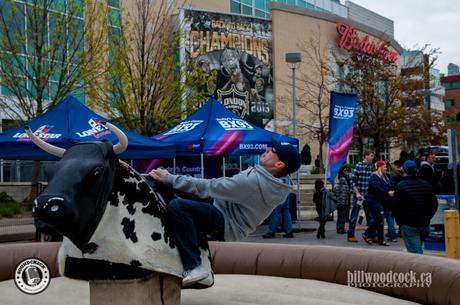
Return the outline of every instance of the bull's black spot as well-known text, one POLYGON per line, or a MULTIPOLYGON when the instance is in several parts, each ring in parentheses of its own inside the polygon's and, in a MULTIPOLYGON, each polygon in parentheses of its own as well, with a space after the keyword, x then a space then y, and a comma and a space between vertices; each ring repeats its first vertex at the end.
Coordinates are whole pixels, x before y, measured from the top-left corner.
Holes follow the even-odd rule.
POLYGON ((151 236, 152 240, 155 241, 160 240, 162 237, 160 233, 154 232, 153 232, 151 236))
POLYGON ((125 237, 135 243, 139 241, 138 240, 135 230, 135 220, 129 220, 129 219, 125 217, 122 221, 121 224, 123 227, 123 229, 122 230, 125 235, 125 237))
POLYGON ((130 263, 130 265, 134 267, 139 267, 143 265, 137 260, 132 260, 130 263))
POLYGON ((92 242, 91 242, 87 244, 83 247, 82 252, 83 250, 83 254, 84 253, 92 254, 97 250, 98 246, 96 243, 92 242))

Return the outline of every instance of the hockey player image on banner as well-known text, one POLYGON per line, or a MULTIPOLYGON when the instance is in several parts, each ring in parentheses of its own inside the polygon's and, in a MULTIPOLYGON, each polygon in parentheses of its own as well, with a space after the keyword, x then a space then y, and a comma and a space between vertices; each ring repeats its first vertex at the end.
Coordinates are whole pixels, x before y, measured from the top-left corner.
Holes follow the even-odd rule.
POLYGON ((254 18, 190 10, 184 10, 185 48, 186 59, 193 59, 199 66, 207 79, 205 87, 200 89, 219 100, 225 107, 244 119, 260 127, 265 127, 269 121, 273 119, 273 94, 271 52, 271 25, 270 21, 254 18))

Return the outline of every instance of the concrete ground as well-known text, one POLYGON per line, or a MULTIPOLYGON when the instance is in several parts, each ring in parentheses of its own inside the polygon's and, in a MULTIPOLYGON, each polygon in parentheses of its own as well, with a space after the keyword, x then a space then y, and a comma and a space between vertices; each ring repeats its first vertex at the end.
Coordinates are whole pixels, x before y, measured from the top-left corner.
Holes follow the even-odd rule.
MULTIPOLYGON (((181 305, 242 305, 249 304, 272 305, 340 305, 403 305, 418 304, 369 291, 341 285, 312 280, 262 276, 240 275, 216 275, 214 287, 202 290, 181 290, 181 305)), ((64 278, 53 278, 48 288, 38 295, 27 295, 19 291, 15 286, 12 280, 0 282, 0 305, 58 305, 62 304, 83 305, 90 305, 89 298, 89 286, 88 282, 81 281, 64 278)))

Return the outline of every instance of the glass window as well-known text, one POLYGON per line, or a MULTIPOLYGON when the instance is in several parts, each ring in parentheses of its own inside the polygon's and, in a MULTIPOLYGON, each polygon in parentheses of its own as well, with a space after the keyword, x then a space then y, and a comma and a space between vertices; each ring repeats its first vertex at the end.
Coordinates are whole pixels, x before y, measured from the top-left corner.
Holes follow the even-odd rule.
POLYGON ((120 11, 117 9, 109 8, 109 25, 112 26, 120 27, 120 11))
POLYGON ((445 101, 446 108, 447 107, 453 107, 455 104, 455 100, 451 99, 449 99, 445 101))
POLYGON ((288 0, 285 2, 289 5, 291 5, 295 6, 296 5, 296 1, 294 0, 288 0))
POLYGON ((241 14, 241 4, 239 2, 232 0, 231 2, 230 9, 232 13, 241 14))
POLYGON ((242 3, 249 6, 252 6, 253 2, 252 4, 252 0, 243 0, 242 3))
POLYGON ((266 10, 267 1, 265 0, 255 0, 254 5, 255 3, 255 8, 262 10, 266 10))
POLYGON ((108 0, 108 6, 119 8, 119 0, 108 0))
MULTIPOLYGON (((450 124, 455 123, 456 121, 456 116, 451 116, 453 115, 447 117, 447 123, 450 124)), ((457 115, 458 117, 458 114, 457 115)))
POLYGON ((253 12, 252 11, 252 7, 251 7, 244 5, 243 6, 243 13, 242 11, 243 15, 245 15, 252 16, 253 12))

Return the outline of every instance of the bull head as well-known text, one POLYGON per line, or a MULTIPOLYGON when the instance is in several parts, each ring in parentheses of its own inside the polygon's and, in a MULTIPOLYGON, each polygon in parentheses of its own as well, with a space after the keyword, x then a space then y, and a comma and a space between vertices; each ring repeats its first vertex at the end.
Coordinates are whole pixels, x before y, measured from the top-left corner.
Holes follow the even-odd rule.
POLYGON ((59 233, 67 237, 81 250, 85 252, 88 241, 96 229, 104 211, 113 186, 114 177, 119 164, 117 156, 126 149, 128 141, 123 132, 109 122, 104 124, 118 137, 119 143, 113 146, 108 142, 84 142, 75 145, 66 150, 52 145, 43 141, 35 135, 26 126, 26 133, 37 146, 49 153, 61 158, 58 162, 45 169, 48 182, 48 186, 35 200, 33 207, 33 215, 38 222, 50 227, 59 233))

